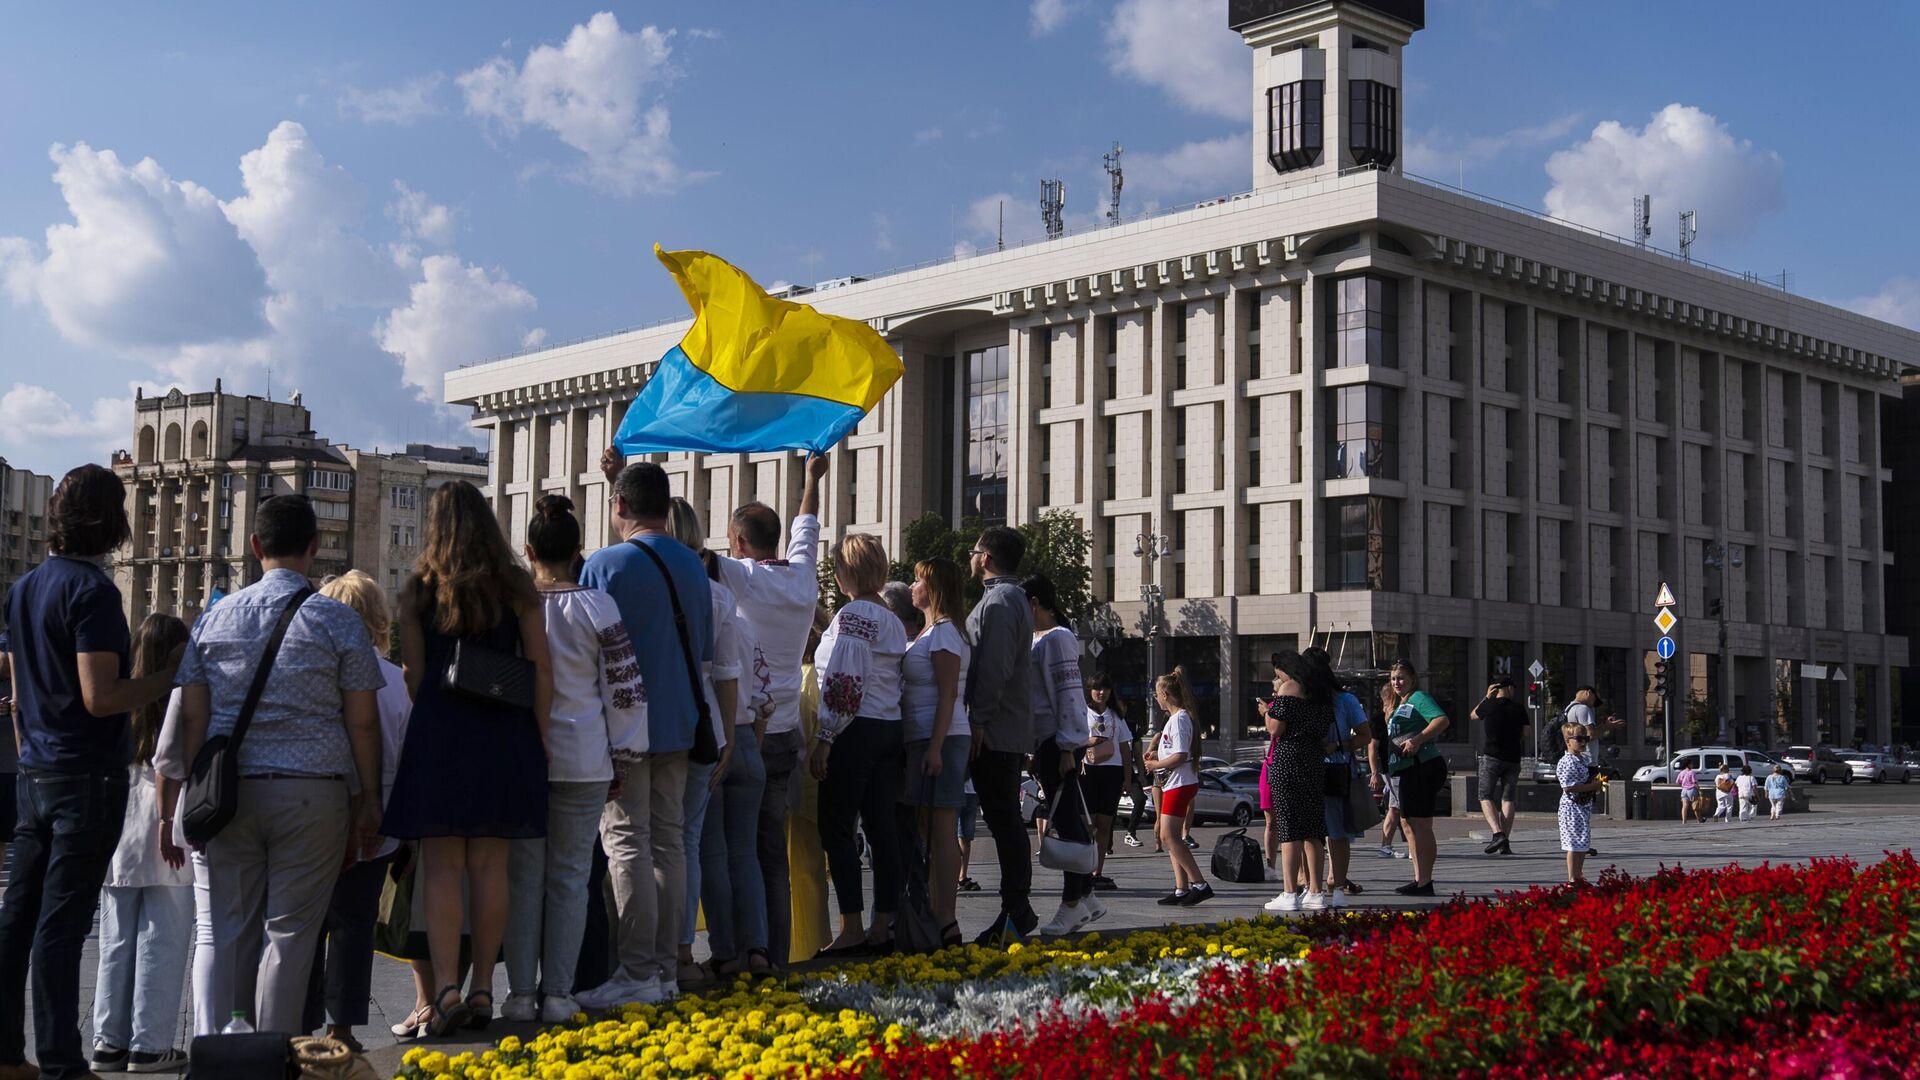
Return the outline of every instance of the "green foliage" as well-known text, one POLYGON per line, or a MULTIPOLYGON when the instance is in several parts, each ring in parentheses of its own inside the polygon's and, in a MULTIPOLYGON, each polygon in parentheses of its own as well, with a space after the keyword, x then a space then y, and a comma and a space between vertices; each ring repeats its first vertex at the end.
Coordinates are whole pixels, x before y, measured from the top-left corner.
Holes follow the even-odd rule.
MULTIPOLYGON (((1091 593, 1091 535, 1071 512, 1054 510, 1016 528, 1028 542, 1020 576, 1043 575, 1050 577, 1059 593, 1063 618, 1075 626, 1092 615, 1095 607, 1091 593)), ((891 579, 911 582, 916 564, 927 558, 944 557, 954 561, 964 573, 969 571, 971 550, 986 525, 978 519, 968 518, 956 530, 940 514, 926 513, 903 528, 901 549, 890 569, 891 579)), ((978 599, 980 588, 976 581, 968 580, 967 599, 969 605, 978 599)))
POLYGON ((819 555, 816 565, 816 572, 819 589, 820 601, 831 614, 847 602, 848 598, 839 587, 832 557, 829 552, 823 552, 819 555))

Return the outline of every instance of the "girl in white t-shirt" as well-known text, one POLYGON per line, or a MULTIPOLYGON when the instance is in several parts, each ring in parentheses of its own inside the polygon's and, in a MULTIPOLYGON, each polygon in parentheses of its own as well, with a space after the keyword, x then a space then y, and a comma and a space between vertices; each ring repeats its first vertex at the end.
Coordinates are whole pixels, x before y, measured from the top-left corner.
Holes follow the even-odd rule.
POLYGON ((1104 672, 1096 672, 1086 684, 1088 726, 1091 742, 1083 756, 1086 764, 1084 786, 1100 855, 1092 884, 1096 891, 1108 891, 1118 886, 1104 874, 1104 862, 1111 845, 1114 820, 1132 754, 1132 733, 1118 710, 1110 677, 1104 672))
POLYGON ((1194 906, 1212 897, 1214 891, 1201 874, 1192 851, 1183 841, 1183 829, 1200 782, 1194 756, 1195 734, 1192 712, 1196 705, 1184 667, 1176 666, 1173 672, 1157 679, 1155 690, 1159 704, 1170 716, 1144 761, 1147 768, 1163 775, 1156 831, 1173 868, 1176 889, 1156 902, 1164 906, 1194 906))

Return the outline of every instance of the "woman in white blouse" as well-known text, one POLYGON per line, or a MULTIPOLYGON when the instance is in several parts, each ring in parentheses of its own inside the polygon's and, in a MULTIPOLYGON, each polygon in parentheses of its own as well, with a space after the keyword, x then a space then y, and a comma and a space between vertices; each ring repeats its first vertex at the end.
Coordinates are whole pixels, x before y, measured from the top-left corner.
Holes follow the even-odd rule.
POLYGON ((561 1023, 580 1009, 572 996, 588 906, 587 883, 601 815, 612 786, 648 749, 646 698, 630 639, 616 603, 604 591, 575 584, 575 564, 582 547, 582 529, 569 498, 550 494, 537 501, 524 550, 543 604, 554 681, 549 738, 547 836, 510 841, 508 868, 510 917, 504 943, 510 994, 501 1011, 506 1020, 561 1023))
POLYGON ((970 665, 971 644, 966 631, 962 573, 950 559, 936 557, 917 564, 911 591, 913 604, 924 616, 923 629, 908 648, 903 662, 905 743, 902 803, 920 809, 918 827, 929 848, 929 909, 942 926, 943 944, 956 945, 963 941, 955 914, 960 869, 956 814, 967 798, 965 789, 972 742, 966 707, 961 695, 970 665))
POLYGON ((815 653, 820 695, 820 730, 810 757, 810 770, 819 781, 819 829, 841 915, 840 932, 820 957, 837 957, 892 951, 891 923, 901 893, 903 873, 894 808, 900 785, 903 742, 901 703, 903 657, 907 647, 904 628, 879 597, 890 566, 882 541, 869 534, 848 534, 832 552, 838 587, 851 599, 836 612, 815 653), (875 885, 872 930, 864 929, 861 867, 855 825, 862 824, 871 849, 875 885))

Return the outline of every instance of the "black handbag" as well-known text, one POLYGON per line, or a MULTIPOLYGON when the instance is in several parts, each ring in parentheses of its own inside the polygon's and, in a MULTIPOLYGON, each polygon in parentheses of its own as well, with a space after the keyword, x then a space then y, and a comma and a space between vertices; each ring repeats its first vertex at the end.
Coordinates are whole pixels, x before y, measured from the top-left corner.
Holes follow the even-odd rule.
POLYGON ((455 642, 453 654, 443 674, 443 685, 450 694, 478 703, 524 710, 533 709, 536 666, 524 657, 503 652, 472 641, 460 640, 455 642))
POLYGON ((1213 875, 1222 880, 1239 883, 1264 881, 1265 865, 1260 842, 1246 835, 1247 830, 1239 829, 1220 837, 1216 843, 1211 862, 1213 875))
POLYGON ((269 1080, 274 1077, 298 1077, 298 1067, 291 1046, 292 1036, 277 1032, 254 1032, 250 1033, 197 1035, 189 1045, 189 1065, 185 1075, 190 1080, 269 1080))
POLYGON ((698 721, 688 759, 691 764, 704 765, 718 763, 720 746, 712 729, 711 713, 694 656, 685 614, 672 578, 663 560, 647 545, 637 538, 629 542, 648 556, 660 573, 669 596, 676 630, 698 716, 698 721))
POLYGON ((231 734, 208 738, 197 753, 182 795, 181 826, 188 844, 200 849, 218 835, 236 814, 239 794, 239 749, 256 710, 288 628, 297 610, 315 593, 311 587, 304 587, 285 604, 265 647, 231 734))

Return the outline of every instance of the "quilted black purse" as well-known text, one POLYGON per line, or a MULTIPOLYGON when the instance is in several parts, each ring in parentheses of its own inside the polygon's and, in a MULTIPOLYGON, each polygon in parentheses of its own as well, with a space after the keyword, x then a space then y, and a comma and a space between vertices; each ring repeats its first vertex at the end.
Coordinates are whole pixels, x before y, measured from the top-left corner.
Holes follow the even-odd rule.
POLYGON ((534 704, 535 665, 523 657, 502 652, 471 641, 461 640, 455 643, 453 655, 444 672, 443 685, 450 694, 477 703, 509 708, 531 710, 534 704))

